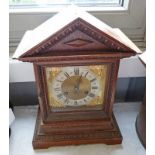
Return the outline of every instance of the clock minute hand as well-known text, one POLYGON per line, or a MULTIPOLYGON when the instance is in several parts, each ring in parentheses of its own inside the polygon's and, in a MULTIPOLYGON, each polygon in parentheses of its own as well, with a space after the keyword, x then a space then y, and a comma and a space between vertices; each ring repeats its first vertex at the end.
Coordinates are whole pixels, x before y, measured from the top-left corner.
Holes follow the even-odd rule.
POLYGON ((76 88, 79 94, 79 88, 82 77, 82 73, 78 80, 76 87, 76 88))

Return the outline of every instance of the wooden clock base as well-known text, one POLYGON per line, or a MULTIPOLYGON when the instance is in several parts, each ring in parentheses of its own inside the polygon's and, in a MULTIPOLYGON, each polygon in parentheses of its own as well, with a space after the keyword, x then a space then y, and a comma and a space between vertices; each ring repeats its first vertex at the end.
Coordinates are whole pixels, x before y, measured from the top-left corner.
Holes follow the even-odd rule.
POLYGON ((71 132, 51 133, 47 132, 46 129, 47 125, 43 124, 41 120, 41 117, 39 108, 38 107, 38 112, 35 129, 33 140, 32 144, 34 149, 46 149, 52 146, 60 146, 71 145, 90 144, 101 143, 110 145, 115 144, 121 144, 122 142, 122 136, 121 134, 115 118, 114 113, 112 116, 112 120, 109 122, 112 123, 113 128, 111 129, 106 129, 98 130, 94 131, 88 130, 84 132, 71 132))

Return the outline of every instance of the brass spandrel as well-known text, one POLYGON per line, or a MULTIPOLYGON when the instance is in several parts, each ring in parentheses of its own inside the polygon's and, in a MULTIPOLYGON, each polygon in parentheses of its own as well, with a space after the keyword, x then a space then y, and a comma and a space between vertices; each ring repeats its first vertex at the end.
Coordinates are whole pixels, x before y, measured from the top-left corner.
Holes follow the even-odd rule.
POLYGON ((49 88, 52 88, 52 83, 53 85, 54 80, 61 71, 61 67, 51 67, 49 68, 50 67, 46 68, 46 72, 47 82, 48 93, 49 105, 53 107, 64 107, 64 105, 60 102, 57 100, 56 99, 53 95, 51 89, 49 88))

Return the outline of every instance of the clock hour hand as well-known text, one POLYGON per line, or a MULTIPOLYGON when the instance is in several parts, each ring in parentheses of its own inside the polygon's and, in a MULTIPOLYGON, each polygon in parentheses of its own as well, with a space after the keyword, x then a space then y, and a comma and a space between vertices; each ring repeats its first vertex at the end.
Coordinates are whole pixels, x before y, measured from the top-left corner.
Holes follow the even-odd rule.
POLYGON ((76 93, 79 93, 79 88, 82 77, 82 73, 78 80, 76 85, 75 85, 74 89, 76 93))

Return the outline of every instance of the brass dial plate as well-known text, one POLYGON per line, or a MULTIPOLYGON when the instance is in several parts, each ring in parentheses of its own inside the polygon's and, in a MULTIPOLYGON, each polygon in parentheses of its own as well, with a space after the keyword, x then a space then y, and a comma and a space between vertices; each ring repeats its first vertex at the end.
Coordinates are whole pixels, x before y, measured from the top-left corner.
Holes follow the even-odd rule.
POLYGON ((91 89, 91 84, 89 80, 87 78, 79 76, 70 76, 72 77, 68 78, 65 80, 64 81, 61 86, 61 89, 63 93, 66 98, 69 98, 73 100, 78 100, 86 97, 90 91, 91 89))
POLYGON ((48 99, 49 105, 53 108, 75 107, 90 106, 104 105, 105 86, 106 84, 107 76, 107 72, 108 66, 106 65, 96 65, 92 66, 81 66, 61 67, 46 67, 45 71, 46 71, 47 88, 48 92, 48 99))

